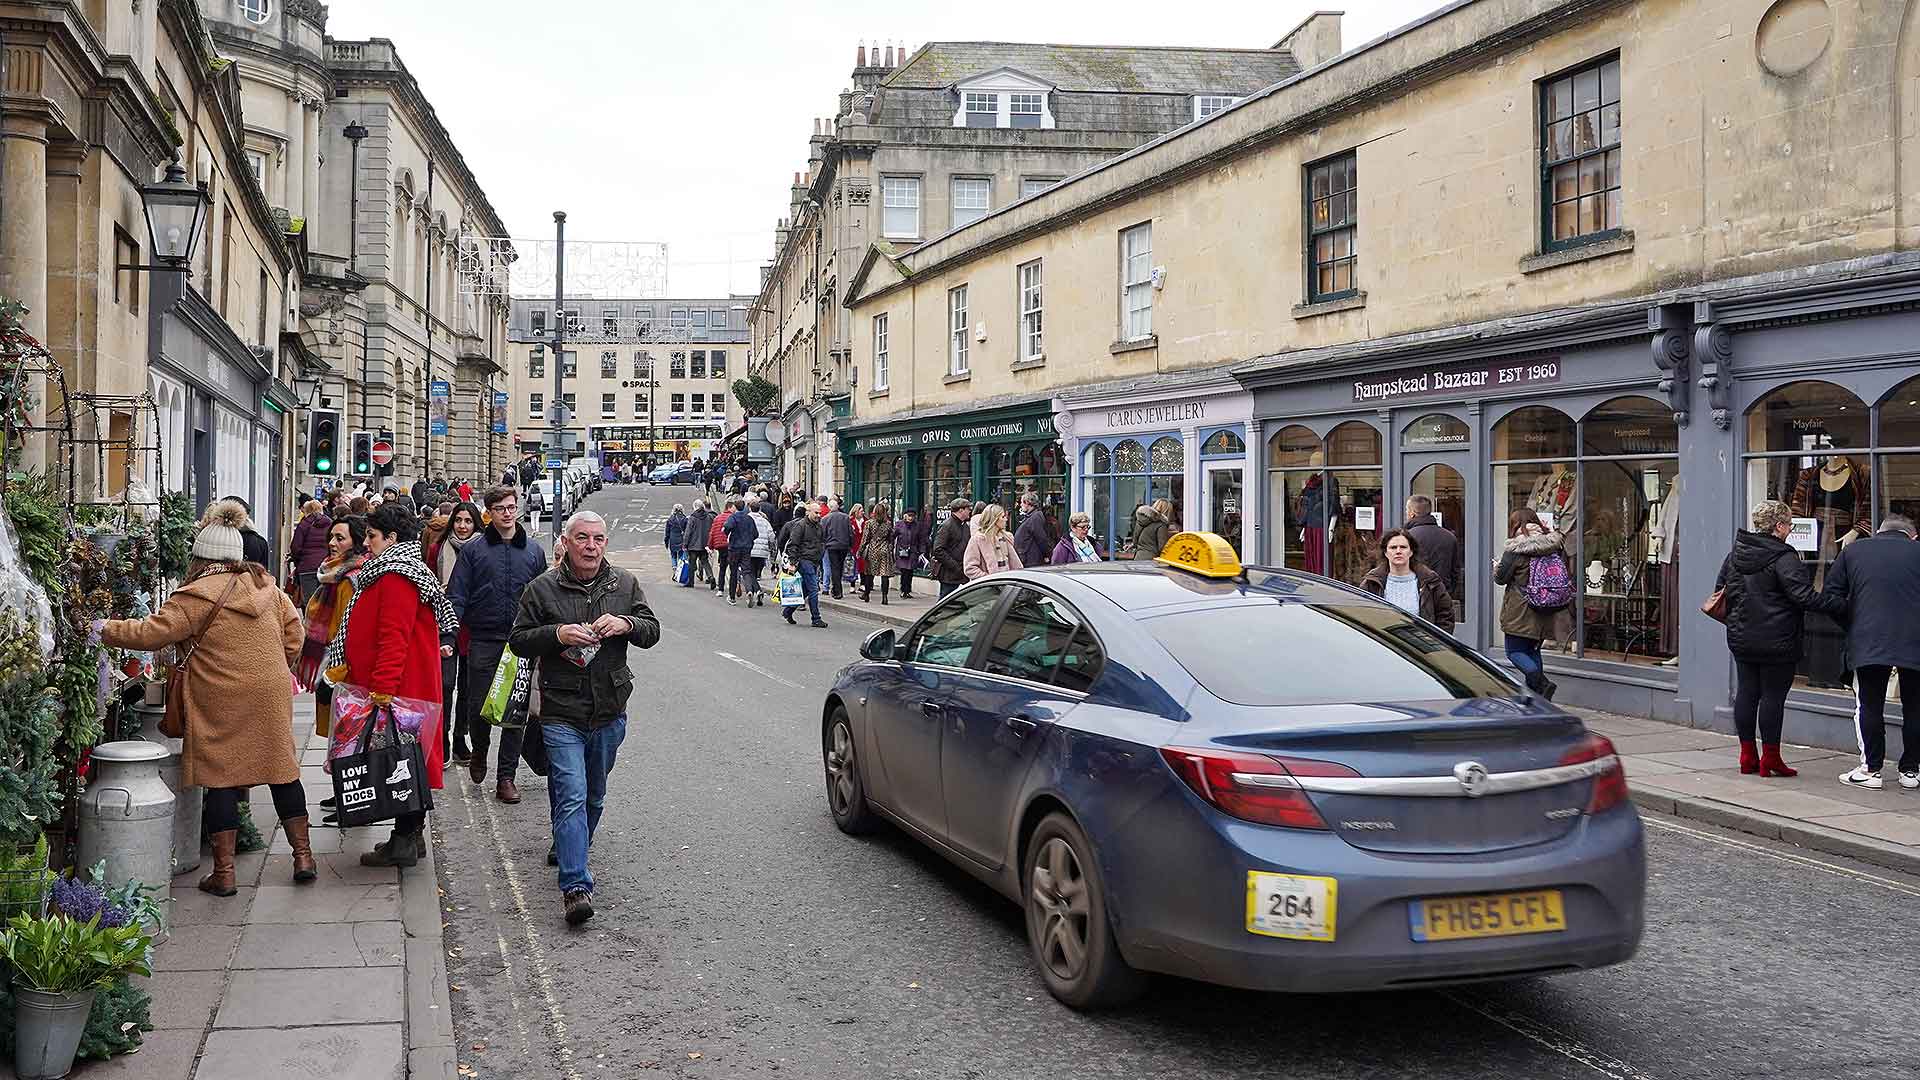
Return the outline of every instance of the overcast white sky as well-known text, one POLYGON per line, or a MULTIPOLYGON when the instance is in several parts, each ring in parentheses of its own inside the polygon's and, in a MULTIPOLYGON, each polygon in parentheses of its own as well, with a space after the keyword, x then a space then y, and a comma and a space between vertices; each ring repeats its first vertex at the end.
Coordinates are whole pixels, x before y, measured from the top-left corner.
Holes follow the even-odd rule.
MULTIPOLYGON (((1219 0, 1201 10, 1157 0, 971 0, 967 5, 838 0, 818 5, 749 0, 653 3, 638 0, 569 0, 539 5, 520 0, 330 0, 329 34, 337 38, 391 38, 514 237, 552 238, 552 210, 568 211, 568 240, 663 241, 670 245, 670 290, 678 296, 757 292, 757 267, 771 256, 773 222, 785 214, 792 173, 803 167, 813 118, 832 116, 862 40, 904 43, 910 50, 929 40, 1013 40, 1087 44, 1267 47, 1321 5, 1307 0, 1219 0)), ((1342 43, 1349 48, 1404 25, 1443 0, 1362 0, 1347 6, 1342 43)))

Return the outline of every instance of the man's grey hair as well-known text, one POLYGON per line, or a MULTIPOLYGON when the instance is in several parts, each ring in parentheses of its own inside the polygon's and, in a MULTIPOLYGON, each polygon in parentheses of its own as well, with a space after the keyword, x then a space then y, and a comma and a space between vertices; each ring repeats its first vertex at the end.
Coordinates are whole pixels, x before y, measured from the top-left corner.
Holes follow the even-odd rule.
POLYGON ((750 491, 745 497, 747 508, 750 510, 757 508, 761 500, 758 494, 750 491))
POLYGON ((672 509, 674 513, 684 513, 684 508, 683 504, 675 503, 672 509))
POLYGON ((704 498, 696 498, 693 505, 696 511, 706 509, 706 502, 704 498))
POLYGON ((1036 492, 1029 490, 1022 493, 1020 500, 1020 506, 1027 508, 1031 508, 1039 506, 1039 498, 1036 492))
POLYGON ((1900 531, 1913 538, 1917 535, 1915 522, 1907 515, 1895 513, 1884 517, 1879 526, 1879 531, 1900 531))
POLYGON ((1409 517, 1420 517, 1431 513, 1433 509, 1433 502, 1428 496, 1416 494, 1408 497, 1406 501, 1406 512, 1409 517))
POLYGON ((578 523, 599 523, 603 528, 607 525, 605 519, 596 512, 589 510, 577 510, 565 522, 563 528, 563 535, 571 535, 578 523))
POLYGON ((1785 503, 1777 500, 1765 500, 1752 507, 1750 518, 1754 532, 1764 535, 1770 534, 1782 524, 1789 523, 1794 515, 1792 508, 1785 503))

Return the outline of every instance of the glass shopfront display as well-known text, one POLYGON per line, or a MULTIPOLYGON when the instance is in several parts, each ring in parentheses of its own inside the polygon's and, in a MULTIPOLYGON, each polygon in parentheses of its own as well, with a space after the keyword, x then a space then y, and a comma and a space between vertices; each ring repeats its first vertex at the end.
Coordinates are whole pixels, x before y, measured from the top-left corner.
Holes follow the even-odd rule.
POLYGON ((1244 486, 1246 445, 1237 429, 1221 429, 1210 434, 1202 441, 1199 452, 1203 482, 1203 529, 1224 537, 1237 553, 1244 553, 1245 527, 1244 486))
POLYGON ((920 456, 920 505, 929 508, 935 520, 944 520, 946 509, 953 499, 962 498, 972 501, 977 499, 973 486, 973 449, 963 449, 956 451, 925 451, 920 456))
POLYGON ((1268 494, 1273 523, 1269 535, 1269 558, 1274 564, 1326 575, 1357 586, 1374 563, 1378 536, 1390 525, 1385 518, 1382 440, 1378 429, 1365 421, 1350 421, 1334 427, 1324 440, 1304 425, 1289 425, 1275 432, 1268 441, 1268 494))
POLYGON ((1082 452, 1084 503, 1093 519, 1093 543, 1109 559, 1129 559, 1133 556, 1140 509, 1160 499, 1172 505, 1171 523, 1174 531, 1180 531, 1184 520, 1186 481, 1184 445, 1176 434, 1104 440, 1092 443, 1082 452))
POLYGON ((896 517, 901 506, 902 484, 904 477, 904 464, 902 454, 887 454, 872 457, 867 464, 866 479, 861 499, 869 505, 879 502, 887 503, 896 517))
MULTIPOLYGON (((1496 553, 1504 543, 1510 512, 1522 508, 1533 509, 1543 523, 1566 536, 1564 550, 1576 584, 1575 602, 1560 622, 1558 649, 1588 658, 1643 664, 1664 664, 1678 655, 1678 570, 1673 516, 1678 506, 1678 428, 1669 408, 1653 399, 1633 396, 1612 399, 1592 409, 1581 422, 1550 406, 1526 406, 1509 413, 1492 427, 1490 448, 1491 474, 1490 516, 1496 553)), ((1495 586, 1494 608, 1499 608, 1501 587, 1495 586)))
POLYGON ((1059 442, 996 445, 987 450, 987 467, 988 501, 997 503, 1008 509, 1010 529, 1017 529, 1020 522, 1020 498, 1030 490, 1038 496, 1051 525, 1050 533, 1057 533, 1065 524, 1064 508, 1067 494, 1063 452, 1059 442))

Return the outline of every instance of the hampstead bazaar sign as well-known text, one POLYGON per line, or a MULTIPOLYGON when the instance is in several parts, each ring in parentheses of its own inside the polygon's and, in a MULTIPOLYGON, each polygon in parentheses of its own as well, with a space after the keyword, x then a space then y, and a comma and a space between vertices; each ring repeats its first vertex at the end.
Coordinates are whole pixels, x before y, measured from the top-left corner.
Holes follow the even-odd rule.
POLYGON ((1560 381, 1560 361, 1557 356, 1516 361, 1479 362, 1411 369, 1352 381, 1353 402, 1389 402, 1407 398, 1437 395, 1474 395, 1560 381))
POLYGON ((1052 415, 963 424, 862 436, 852 439, 852 454, 864 454, 958 446, 1057 438, 1052 415))

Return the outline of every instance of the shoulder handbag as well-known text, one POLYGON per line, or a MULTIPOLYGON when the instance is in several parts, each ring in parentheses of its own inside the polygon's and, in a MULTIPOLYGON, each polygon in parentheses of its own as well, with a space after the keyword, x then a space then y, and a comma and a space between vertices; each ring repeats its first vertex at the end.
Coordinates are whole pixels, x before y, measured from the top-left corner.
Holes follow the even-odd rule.
POLYGON ((177 646, 178 657, 169 674, 163 716, 158 729, 167 738, 185 738, 185 692, 187 664, 213 619, 224 606, 238 582, 239 574, 232 574, 227 589, 202 619, 195 633, 185 644, 184 652, 177 646))
POLYGON ((1725 587, 1716 588, 1700 608, 1701 612, 1711 618, 1723 624, 1727 623, 1729 603, 1725 587))

